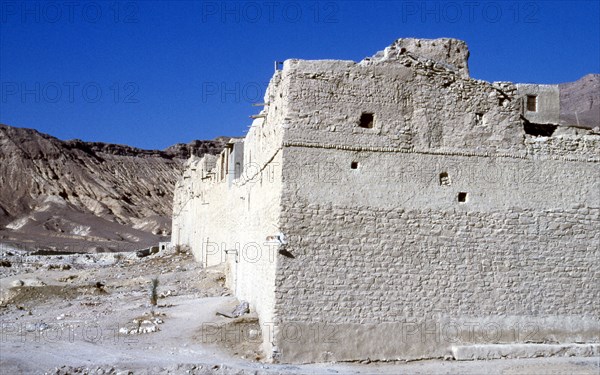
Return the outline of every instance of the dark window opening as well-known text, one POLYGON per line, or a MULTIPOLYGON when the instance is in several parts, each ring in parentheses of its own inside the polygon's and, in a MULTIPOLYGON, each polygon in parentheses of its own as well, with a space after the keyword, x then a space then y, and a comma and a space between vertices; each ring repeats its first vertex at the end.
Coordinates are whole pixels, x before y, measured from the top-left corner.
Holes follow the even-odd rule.
POLYGON ((236 162, 235 165, 234 174, 234 178, 237 179, 241 177, 242 173, 242 169, 241 164, 240 162, 236 162))
POLYGON ((351 161, 351 169, 358 169, 358 162, 353 161, 352 163, 351 161))
POLYGON ((526 100, 526 105, 527 111, 533 112, 537 112, 537 96, 533 95, 527 95, 526 100))
POLYGON ((465 203, 467 200, 467 193, 465 192, 459 192, 458 195, 458 202, 463 203, 465 203))
POLYGON ((498 102, 499 104, 499 106, 506 106, 507 100, 507 98, 505 97, 500 97, 498 102))
POLYGON ((227 159, 227 149, 224 149, 220 156, 221 158, 220 178, 222 180, 224 180, 226 176, 227 172, 227 168, 228 164, 227 159))
POLYGON ((362 113, 360 119, 359 126, 363 128, 373 128, 374 126, 374 114, 372 113, 362 113))
POLYGON ((439 182, 441 186, 449 186, 450 184, 450 180, 449 176, 447 172, 441 172, 439 176, 439 182))
POLYGON ((483 113, 476 113, 475 116, 475 121, 477 125, 481 124, 483 121, 483 113))
POLYGON ((552 136, 558 125, 540 124, 531 123, 526 121, 524 124, 524 129, 525 133, 530 135, 537 136, 542 136, 547 137, 552 136))

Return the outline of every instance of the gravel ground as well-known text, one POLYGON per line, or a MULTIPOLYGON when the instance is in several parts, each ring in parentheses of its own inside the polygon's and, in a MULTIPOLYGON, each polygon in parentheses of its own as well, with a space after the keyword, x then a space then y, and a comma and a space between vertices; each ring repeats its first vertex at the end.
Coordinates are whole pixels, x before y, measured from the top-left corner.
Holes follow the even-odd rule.
POLYGON ((252 312, 235 320, 216 315, 217 311, 230 312, 239 302, 224 285, 224 274, 217 269, 202 269, 189 254, 158 254, 139 259, 134 253, 113 253, 34 256, 17 249, 10 249, 0 255, 0 371, 1 375, 24 374, 277 374, 570 374, 600 374, 600 358, 547 358, 482 361, 446 361, 438 360, 409 362, 329 363, 294 365, 264 363, 259 348, 260 336, 257 317, 252 312), (151 305, 150 288, 152 278, 159 278, 157 306, 151 305), (239 332, 239 335, 219 335, 224 332, 239 332))

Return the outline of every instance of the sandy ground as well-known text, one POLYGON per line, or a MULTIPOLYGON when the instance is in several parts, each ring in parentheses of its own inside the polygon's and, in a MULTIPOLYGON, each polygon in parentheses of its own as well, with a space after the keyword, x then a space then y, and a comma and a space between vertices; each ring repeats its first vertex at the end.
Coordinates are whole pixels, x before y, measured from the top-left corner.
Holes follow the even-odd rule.
POLYGON ((189 254, 157 254, 141 259, 130 253, 79 254, 56 256, 35 256, 13 249, 0 255, 0 374, 267 374, 595 374, 600 374, 600 358, 542 358, 522 360, 468 361, 429 361, 378 363, 332 363, 293 365, 264 363, 257 346, 261 340, 256 317, 252 312, 234 320, 216 315, 216 311, 229 312, 239 303, 224 286, 224 275, 217 269, 202 269, 189 254), (159 279, 157 307, 150 304, 150 281, 153 277, 159 279))

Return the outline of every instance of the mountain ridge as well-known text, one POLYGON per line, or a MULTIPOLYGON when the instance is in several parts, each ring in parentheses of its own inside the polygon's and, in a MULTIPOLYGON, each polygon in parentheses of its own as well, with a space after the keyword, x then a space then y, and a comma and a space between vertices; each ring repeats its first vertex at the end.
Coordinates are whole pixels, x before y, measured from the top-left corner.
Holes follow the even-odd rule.
POLYGON ((129 146, 98 142, 85 142, 77 139, 64 141, 34 129, 18 128, 0 123, 0 242, 29 243, 35 247, 44 247, 56 250, 67 250, 76 243, 78 248, 87 251, 109 251, 145 247, 169 235, 174 184, 180 176, 184 161, 191 155, 215 154, 221 151, 228 138, 222 137, 206 141, 196 140, 186 144, 180 143, 161 150, 145 150, 129 146))
POLYGON ((587 74, 576 81, 559 84, 560 96, 560 118, 561 124, 566 125, 577 126, 589 128, 593 128, 600 125, 600 74, 587 74))

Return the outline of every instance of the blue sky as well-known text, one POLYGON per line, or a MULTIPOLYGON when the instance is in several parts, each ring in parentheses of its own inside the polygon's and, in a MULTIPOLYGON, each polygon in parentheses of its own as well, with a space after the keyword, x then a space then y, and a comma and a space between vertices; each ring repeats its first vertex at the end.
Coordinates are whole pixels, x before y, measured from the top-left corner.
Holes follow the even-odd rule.
POLYGON ((472 51, 469 63, 472 77, 489 81, 556 83, 574 81, 587 73, 600 73, 600 1, 458 1, 444 2, 398 1, 365 2, 357 1, 310 1, 304 2, 273 0, 264 2, 184 1, 36 1, 22 2, 2 0, 0 10, 0 123, 31 128, 62 138, 128 144, 136 147, 161 149, 175 143, 224 135, 242 136, 251 121, 248 116, 258 111, 250 104, 262 101, 264 90, 273 72, 273 61, 290 58, 362 60, 401 37, 452 37, 465 40, 472 51))

